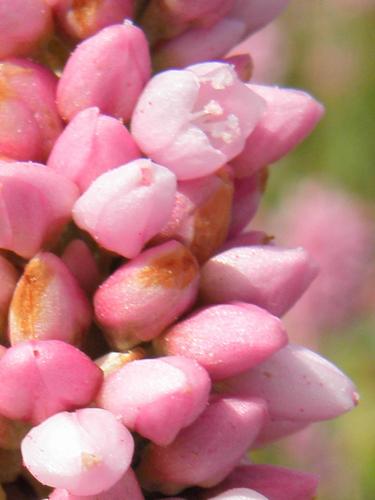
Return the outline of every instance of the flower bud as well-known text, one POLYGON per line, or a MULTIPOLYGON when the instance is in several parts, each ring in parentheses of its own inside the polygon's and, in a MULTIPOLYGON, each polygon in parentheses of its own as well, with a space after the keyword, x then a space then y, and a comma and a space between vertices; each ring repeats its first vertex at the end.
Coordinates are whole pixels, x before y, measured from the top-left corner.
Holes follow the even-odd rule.
POLYGON ((148 341, 154 338, 177 319, 180 315, 192 306, 197 296, 199 275, 199 267, 192 253, 180 243, 172 240, 156 247, 146 250, 137 257, 122 266, 101 285, 94 297, 95 314, 99 324, 104 331, 110 343, 120 350, 124 350, 143 341, 148 341))
POLYGON ((45 252, 39 254, 29 261, 15 289, 9 311, 8 327, 10 342, 14 345, 25 340, 62 340, 66 342, 79 345, 91 322, 92 317, 90 304, 77 282, 63 262, 54 254, 45 252))
POLYGON ((21 447, 24 464, 27 468, 40 482, 56 488, 64 488, 74 495, 96 495, 105 491, 112 487, 128 469, 133 455, 134 443, 131 434, 111 413, 105 410, 94 408, 80 409, 73 413, 63 412, 52 416, 30 431, 24 439, 21 447))
POLYGON ((0 162, 0 218, 2 222, 0 230, 0 248, 12 251, 24 258, 31 258, 44 246, 52 243, 59 234, 65 224, 69 221, 73 204, 78 196, 78 189, 72 182, 49 169, 43 165, 30 163, 15 163, 0 162))
POLYGON ((126 364, 114 373, 106 378, 97 399, 98 404, 122 419, 123 424, 128 428, 162 447, 171 443, 182 428, 186 427, 193 423, 206 407, 211 384, 207 373, 196 361, 180 356, 134 361, 126 364))
POLYGON ((257 465, 237 466, 222 483, 212 490, 199 498, 200 500, 212 498, 211 494, 224 491, 230 488, 250 488, 255 490, 269 499, 286 500, 303 500, 311 499, 315 496, 318 484, 318 477, 317 475, 287 468, 270 465, 257 465))
POLYGON ((324 107, 308 94, 298 90, 256 85, 248 85, 251 89, 267 103, 267 108, 247 140, 242 152, 231 163, 237 177, 248 177, 261 168, 275 162, 284 156, 306 138, 312 131, 324 113, 324 107))
POLYGON ((253 490, 246 488, 233 488, 222 493, 214 497, 210 497, 210 500, 264 500, 268 500, 266 497, 260 494, 253 490))
POLYGON ((227 236, 231 212, 233 193, 233 186, 230 169, 222 169, 217 174, 188 181, 182 181, 178 183, 174 206, 170 218, 159 234, 154 238, 154 242, 176 239, 187 245, 199 262, 204 262, 220 248, 227 236))
POLYGON ((209 62, 190 66, 184 70, 170 70, 154 76, 147 85, 138 101, 133 114, 131 126, 132 133, 139 147, 151 158, 174 171, 179 180, 193 179, 211 174, 240 153, 248 136, 254 128, 264 109, 264 101, 239 80, 232 65, 218 62, 209 62))
POLYGON ((0 414, 12 419, 19 419, 37 424, 55 413, 60 411, 73 409, 87 405, 94 399, 100 387, 103 377, 101 370, 83 353, 74 347, 64 342, 53 340, 23 342, 11 347, 6 352, 0 359, 0 375, 3 381, 0 387, 0 414))
POLYGON ((61 76, 57 90, 57 104, 62 117, 67 120, 71 120, 76 113, 89 107, 97 106, 101 112, 127 121, 130 117, 139 95, 150 76, 150 57, 147 42, 143 32, 129 21, 123 24, 110 26, 84 41, 77 47, 68 60, 61 76))
POLYGON ((252 449, 254 449, 265 446, 278 440, 307 428, 310 424, 310 422, 299 421, 270 419, 264 426, 261 430, 256 439, 252 445, 252 449))
POLYGON ((266 411, 264 402, 260 400, 229 398, 223 398, 212 402, 208 407, 191 426, 181 431, 176 438, 170 445, 163 447, 152 444, 147 447, 138 469, 138 476, 146 490, 159 491, 168 495, 176 494, 189 486, 211 487, 222 481, 237 464, 255 438, 266 419, 266 411))
POLYGON ((64 263, 77 281, 79 285, 87 294, 91 295, 97 287, 101 279, 99 269, 95 259, 91 251, 84 241, 79 239, 74 239, 66 246, 62 254, 61 258, 64 263))
POLYGON ((56 142, 47 164, 57 172, 67 177, 76 183, 82 192, 86 190, 95 178, 111 169, 122 165, 140 157, 138 148, 130 134, 120 121, 114 118, 100 114, 98 108, 88 108, 78 113, 67 126, 56 142))
POLYGON ((208 307, 195 312, 187 318, 173 326, 165 334, 154 341, 157 351, 169 355, 181 355, 193 358, 203 366, 214 380, 220 380, 245 371, 262 362, 285 345, 287 341, 287 337, 279 319, 254 305, 239 303, 233 303, 208 307))
POLYGON ((73 208, 73 218, 77 225, 88 232, 102 247, 128 258, 132 258, 139 254, 145 244, 160 231, 168 219, 172 210, 176 191, 176 178, 169 170, 146 159, 139 159, 105 173, 98 177, 78 200, 73 208))
POLYGON ((124 19, 133 17, 134 5, 134 0, 99 0, 56 0, 54 10, 58 22, 65 32, 74 38, 79 39, 83 39, 93 35, 105 27, 122 22, 124 19))
MULTIPOLYGON (((42 66, 23 59, 10 59, 0 63, 0 154, 15 159, 21 160, 44 161, 47 157, 56 139, 62 130, 62 122, 58 115, 55 102, 56 85, 57 80, 54 74, 42 66)), ((12 9, 16 8, 12 4, 12 9)))
POLYGON ((246 33, 251 33, 258 30, 270 22, 279 15, 289 2, 289 0, 236 0, 234 7, 231 10, 228 15, 235 19, 241 20, 246 23, 246 33))
POLYGON ((317 274, 317 265, 302 248, 290 249, 258 245, 260 246, 243 246, 231 248, 215 255, 206 262, 201 269, 200 292, 201 297, 204 302, 221 304, 233 301, 242 301, 257 305, 277 316, 281 316, 287 312, 306 290, 317 274))
POLYGON ((247 397, 262 397, 267 403, 271 418, 283 420, 310 422, 334 418, 350 410, 358 403, 359 397, 351 380, 334 365, 314 352, 301 346, 289 344, 262 363, 247 372, 223 381, 220 386, 220 390, 226 393, 241 394, 247 397))
POLYGON ((52 21, 51 10, 43 0, 5 0, 0 0, 0 59, 16 55, 29 55, 37 45, 49 32, 52 26, 52 21))
POLYGON ((0 284, 1 282, 0 291, 0 339, 4 335, 6 327, 7 321, 8 311, 12 296, 18 280, 19 274, 15 267, 6 259, 0 255, 0 284))

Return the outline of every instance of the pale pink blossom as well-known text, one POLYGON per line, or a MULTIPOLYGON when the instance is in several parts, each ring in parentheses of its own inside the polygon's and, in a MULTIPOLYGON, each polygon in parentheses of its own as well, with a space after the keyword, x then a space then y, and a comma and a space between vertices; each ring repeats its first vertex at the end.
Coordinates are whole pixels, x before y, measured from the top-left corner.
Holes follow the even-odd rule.
POLYGON ((96 408, 85 408, 72 413, 64 412, 52 416, 30 431, 24 439, 21 447, 24 464, 27 468, 41 483, 58 488, 64 488, 74 495, 96 495, 105 491, 114 486, 128 469, 132 458, 134 446, 133 438, 127 429, 108 411, 96 408))
POLYGON ((147 85, 140 97, 132 116, 131 131, 140 149, 155 161, 173 170, 180 180, 192 179, 209 175, 217 170, 241 152, 247 138, 258 122, 264 110, 264 101, 238 79, 234 69, 231 65, 218 62, 210 62, 190 66, 184 70, 169 70, 154 76, 147 85))
POLYGON ((221 380, 235 374, 245 372, 250 368, 259 364, 283 347, 287 342, 287 336, 279 319, 257 306, 243 303, 233 303, 207 307, 194 312, 187 318, 171 327, 162 337, 157 338, 154 342, 157 352, 169 355, 181 355, 193 358, 201 364, 208 372, 213 380, 221 380))
POLYGON ((114 167, 118 167, 140 157, 139 149, 125 126, 118 120, 112 117, 101 114, 98 108, 92 107, 79 112, 71 121, 57 140, 48 159, 47 165, 76 183, 82 192, 86 190, 95 178, 114 167))
POLYGON ((76 113, 88 107, 97 106, 101 112, 127 121, 130 117, 139 95, 150 76, 151 67, 149 51, 145 36, 141 30, 127 20, 124 24, 114 25, 107 27, 78 45, 66 63, 57 88, 57 104, 62 117, 70 121, 76 113))
POLYGON ((88 405, 95 397, 100 387, 103 377, 101 370, 82 352, 76 348, 64 342, 56 340, 46 340, 44 341, 31 341, 23 342, 9 348, 0 359, 0 375, 3 382, 0 386, 0 414, 12 419, 18 419, 38 424, 56 412, 73 409, 88 405))
POLYGON ((205 487, 211 487, 222 481, 238 463, 255 438, 267 417, 266 408, 262 400, 240 399, 234 397, 218 399, 212 402, 209 406, 191 426, 181 431, 175 440, 170 445, 163 447, 152 444, 147 447, 138 469, 140 479, 146 490, 159 491, 169 495, 178 493, 187 487, 195 485, 205 487))
POLYGON ((77 345, 81 344, 84 336, 90 325, 92 317, 91 307, 87 298, 74 277, 59 257, 48 252, 38 254, 28 262, 21 277, 18 282, 13 295, 9 310, 8 325, 9 338, 12 345, 27 340, 60 340, 77 345))
POLYGON ((174 440, 181 429, 190 426, 206 408, 211 384, 208 374, 196 361, 180 356, 169 356, 156 359, 145 359, 128 363, 107 377, 96 400, 99 406, 108 410, 120 418, 126 427, 157 444, 161 446, 169 445, 174 440))
POLYGON ((109 171, 98 177, 78 200, 73 209, 73 218, 77 225, 88 232, 102 247, 128 258, 132 258, 139 254, 145 244, 160 231, 168 219, 172 211, 176 189, 176 177, 169 170, 146 159, 139 159, 109 171))
POLYGON ((179 242, 171 240, 163 244, 145 251, 121 267, 102 284, 96 293, 94 299, 95 314, 98 322, 111 345, 120 350, 124 350, 143 341, 148 341, 154 338, 170 325, 182 314, 192 306, 197 296, 199 276, 199 269, 198 264, 190 251, 179 242))

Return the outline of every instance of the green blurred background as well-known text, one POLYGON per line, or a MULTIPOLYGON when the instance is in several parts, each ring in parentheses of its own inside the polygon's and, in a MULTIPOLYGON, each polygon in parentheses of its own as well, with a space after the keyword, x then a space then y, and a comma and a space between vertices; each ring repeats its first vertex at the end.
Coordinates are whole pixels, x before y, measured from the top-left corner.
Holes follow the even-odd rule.
MULTIPOLYGON (((305 89, 326 105, 326 115, 311 137, 272 170, 261 212, 264 218, 268 212, 277 210, 299 180, 310 176, 344 189, 364 204, 368 215, 374 222, 375 192, 375 0, 293 0, 277 26, 283 38, 278 42, 279 56, 288 63, 280 71, 277 81, 285 85, 305 89)), ((322 500, 375 500, 375 283, 372 284, 368 305, 338 331, 326 332, 317 339, 319 351, 334 362, 354 380, 360 392, 361 403, 354 411, 334 421, 315 425, 312 430, 282 441, 254 455, 256 461, 266 461, 317 472, 322 476, 318 498, 322 500)))

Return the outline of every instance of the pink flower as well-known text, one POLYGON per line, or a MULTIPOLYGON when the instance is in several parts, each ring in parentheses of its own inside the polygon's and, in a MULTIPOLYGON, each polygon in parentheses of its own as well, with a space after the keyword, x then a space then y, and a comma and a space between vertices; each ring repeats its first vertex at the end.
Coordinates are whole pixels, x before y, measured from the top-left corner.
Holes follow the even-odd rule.
POLYGON ((57 340, 45 340, 23 342, 9 348, 0 359, 0 372, 3 382, 0 387, 0 414, 12 419, 19 419, 38 424, 50 416, 60 411, 73 409, 88 405, 95 397, 100 387, 103 377, 101 370, 82 352, 73 346, 57 340))
POLYGON ((75 182, 83 193, 96 177, 111 169, 122 165, 140 157, 140 153, 137 146, 125 126, 118 120, 108 116, 100 114, 98 108, 88 108, 78 113, 67 126, 56 142, 48 160, 48 166, 75 182))
POLYGON ((109 26, 90 38, 82 42, 71 55, 64 68, 57 90, 57 104, 63 119, 71 120, 74 115, 88 107, 97 106, 101 112, 127 121, 130 117, 139 95, 150 76, 150 59, 147 42, 143 32, 128 20, 124 24, 109 26))
POLYGON ((71 413, 65 412, 56 414, 32 429, 23 440, 21 448, 24 464, 37 479, 44 484, 59 488, 65 488, 73 494, 86 496, 99 494, 113 486, 129 468, 133 453, 134 445, 133 438, 127 429, 108 411, 95 408, 87 408, 71 413))
POLYGON ((192 424, 206 408, 211 384, 208 374, 196 361, 180 356, 169 356, 157 359, 145 359, 128 363, 107 377, 97 398, 98 405, 110 411, 115 415, 121 418, 124 425, 144 437, 161 446, 166 446, 173 442, 180 430, 192 424))
POLYGON ((27 340, 62 340, 66 342, 80 345, 92 319, 91 307, 85 295, 68 269, 58 257, 51 253, 46 252, 37 255, 29 261, 15 289, 9 311, 8 330, 11 345, 27 340))
POLYGON ((110 343, 120 350, 124 350, 143 341, 152 340, 171 324, 184 312, 192 306, 197 296, 199 276, 199 267, 192 253, 180 243, 172 240, 159 246, 146 250, 137 257, 122 266, 101 285, 94 298, 95 313, 99 324, 104 331, 110 343))
POLYGON ((191 66, 183 70, 170 70, 154 76, 141 95, 133 113, 131 128, 132 133, 141 150, 157 162, 173 170, 179 179, 183 180, 206 176, 214 172, 240 153, 248 136, 254 128, 264 110, 263 100, 257 96, 238 78, 232 66, 224 63, 212 62, 191 66))
POLYGON ((62 123, 56 109, 55 98, 57 79, 54 74, 42 66, 24 59, 10 59, 0 62, 0 154, 18 160, 45 161, 55 141, 62 130, 62 123))
POLYGON ((287 342, 287 337, 280 320, 255 305, 239 303, 233 303, 208 307, 195 312, 169 329, 164 336, 157 338, 154 342, 157 352, 169 355, 182 355, 195 359, 207 370, 213 380, 221 380, 233 375, 244 372, 250 368, 259 364, 283 347, 287 342))
POLYGON ((139 254, 145 244, 160 231, 170 215, 173 206, 176 188, 176 178, 169 170, 146 159, 140 159, 109 171, 98 177, 78 200, 73 209, 73 218, 77 225, 90 233, 95 240, 102 246, 125 257, 132 258, 139 254))

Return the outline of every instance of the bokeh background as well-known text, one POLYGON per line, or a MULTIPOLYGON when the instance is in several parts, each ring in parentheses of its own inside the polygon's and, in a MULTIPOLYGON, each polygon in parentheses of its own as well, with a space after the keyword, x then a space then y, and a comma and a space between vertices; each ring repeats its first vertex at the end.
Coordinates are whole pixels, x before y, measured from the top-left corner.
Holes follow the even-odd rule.
POLYGON ((327 114, 311 137, 284 160, 272 167, 266 194, 259 215, 251 224, 251 228, 261 228, 276 236, 276 242, 293 245, 297 242, 308 247, 318 260, 325 275, 285 319, 292 339, 312 347, 334 362, 356 382, 361 398, 360 404, 353 412, 334 421, 315 425, 264 450, 255 453, 254 459, 291 466, 320 473, 321 479, 319 500, 375 500, 375 260, 374 243, 375 199, 375 0, 292 0, 285 14, 275 23, 255 35, 251 42, 255 65, 255 79, 260 82, 275 83, 304 89, 325 104, 327 114))

